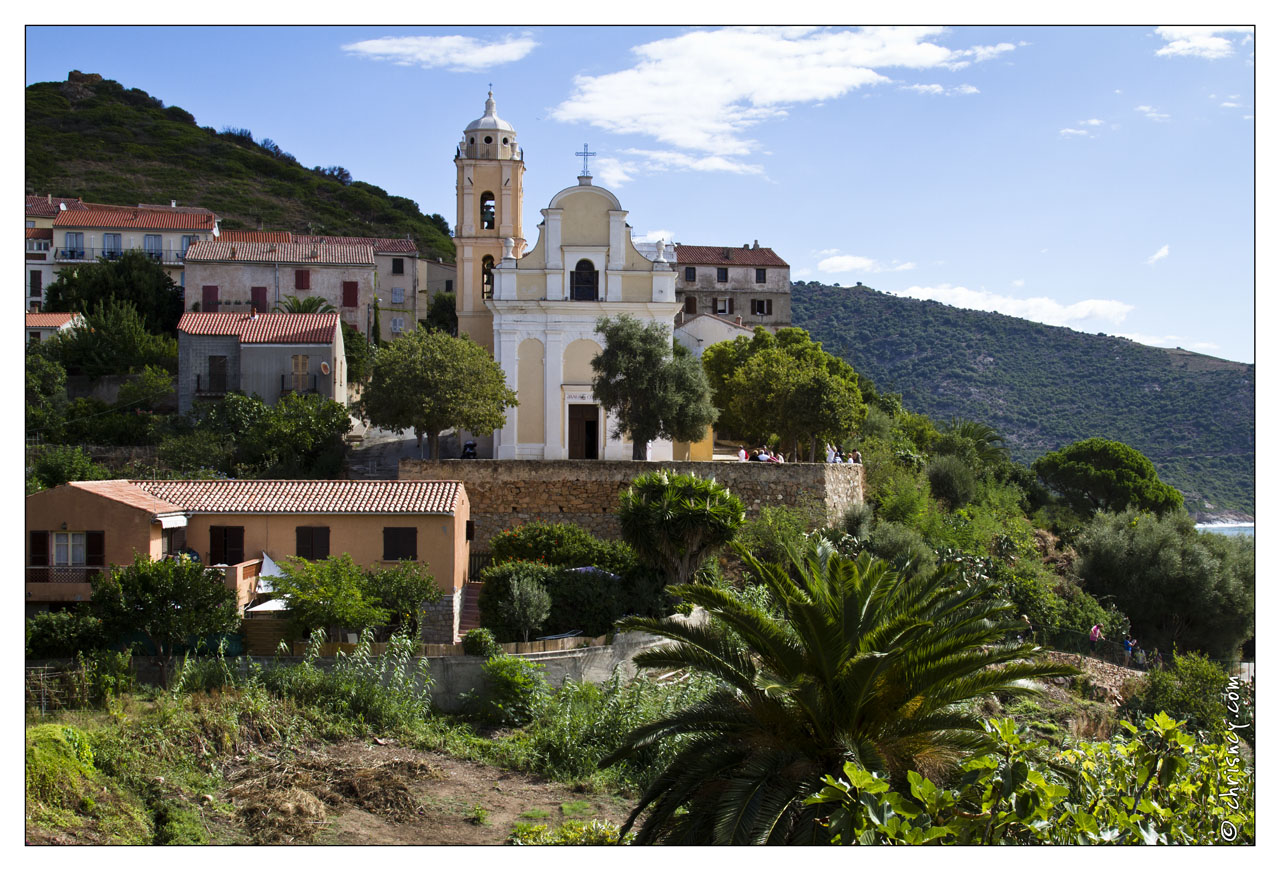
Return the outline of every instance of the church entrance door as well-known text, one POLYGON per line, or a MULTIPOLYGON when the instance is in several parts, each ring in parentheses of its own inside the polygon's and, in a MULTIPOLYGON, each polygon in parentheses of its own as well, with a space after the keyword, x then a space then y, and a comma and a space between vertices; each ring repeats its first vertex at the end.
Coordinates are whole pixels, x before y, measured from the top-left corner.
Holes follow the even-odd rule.
POLYGON ((585 459, 592 460, 599 459, 599 409, 598 405, 569 404, 568 451, 568 459, 585 459))

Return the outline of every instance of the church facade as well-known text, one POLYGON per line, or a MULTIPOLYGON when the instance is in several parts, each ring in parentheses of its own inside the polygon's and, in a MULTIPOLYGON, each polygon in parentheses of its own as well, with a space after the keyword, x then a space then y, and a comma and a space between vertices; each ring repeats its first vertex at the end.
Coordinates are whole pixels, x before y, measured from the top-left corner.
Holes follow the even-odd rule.
MULTIPOLYGON (((591 361, 603 348, 595 325, 599 318, 629 315, 644 323, 660 324, 669 332, 679 306, 675 293, 676 274, 659 242, 651 259, 633 244, 626 214, 615 194, 594 184, 585 167, 576 184, 559 191, 542 211, 537 243, 526 252, 521 228, 523 156, 513 127, 498 117, 491 92, 483 116, 467 126, 455 160, 458 170, 457 262, 459 331, 490 350, 520 402, 508 411, 506 424, 493 437, 492 457, 500 459, 632 459, 631 442, 613 438, 615 426, 591 394, 591 361)), ((649 460, 672 460, 672 443, 662 440, 649 444, 649 460)))

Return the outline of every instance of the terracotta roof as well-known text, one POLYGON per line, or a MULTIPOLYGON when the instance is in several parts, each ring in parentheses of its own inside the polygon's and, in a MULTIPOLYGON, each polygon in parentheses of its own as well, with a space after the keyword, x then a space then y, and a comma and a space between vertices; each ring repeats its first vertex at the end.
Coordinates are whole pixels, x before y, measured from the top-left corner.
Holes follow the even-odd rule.
POLYGON ((309 244, 332 245, 371 245, 378 254, 400 253, 413 255, 417 255, 417 247, 411 239, 367 237, 345 237, 302 235, 294 235, 294 241, 309 244))
POLYGON ((56 197, 50 198, 42 196, 26 196, 25 214, 29 216, 48 217, 55 217, 61 212, 60 205, 65 203, 68 210, 83 210, 88 207, 78 198, 68 198, 56 197))
POLYGON ((52 228, 25 228, 25 237, 29 239, 53 239, 53 232, 52 228))
POLYGON ((217 217, 211 213, 191 214, 167 210, 161 211, 152 211, 123 207, 103 207, 59 213, 54 222, 54 227, 80 227, 160 229, 213 231, 217 217))
POLYGON ((138 208, 147 210, 162 211, 185 214, 200 215, 213 215, 214 213, 210 210, 202 207, 192 206, 183 206, 159 204, 138 204, 138 208))
POLYGON ((332 344, 339 322, 339 313, 261 313, 254 317, 246 313, 188 312, 182 315, 177 328, 179 332, 191 335, 237 335, 242 343, 299 344, 332 344))
POLYGON ((287 243, 295 241, 292 233, 288 231, 223 230, 220 233, 218 241, 229 242, 253 242, 276 243, 287 243))
POLYGON ((75 482, 65 485, 74 489, 87 491, 130 506, 154 513, 165 513, 183 511, 182 507, 162 499, 136 486, 134 482, 123 480, 105 480, 75 482))
POLYGON ((38 313, 25 313, 26 328, 60 328, 72 321, 81 318, 81 314, 75 313, 42 312, 38 313))
POLYGON ((188 248, 185 257, 186 262, 221 262, 232 261, 297 264, 302 265, 374 265, 374 251, 371 245, 350 244, 274 243, 252 242, 196 241, 188 248))
POLYGON ((785 267, 790 264, 783 260, 770 248, 745 248, 737 247, 688 245, 676 244, 677 265, 730 265, 753 266, 772 266, 785 267))
POLYGON ((200 513, 409 514, 455 514, 462 485, 460 481, 282 480, 189 480, 167 481, 134 480, 127 483, 167 504, 180 505, 183 510, 200 513))

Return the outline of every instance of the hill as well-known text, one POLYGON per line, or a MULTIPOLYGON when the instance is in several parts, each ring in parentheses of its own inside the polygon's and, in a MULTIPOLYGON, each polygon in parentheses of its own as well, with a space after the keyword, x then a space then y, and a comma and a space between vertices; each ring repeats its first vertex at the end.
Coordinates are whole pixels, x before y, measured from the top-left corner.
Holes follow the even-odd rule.
POLYGON ((115 81, 73 71, 66 82, 40 82, 26 88, 26 189, 29 194, 51 194, 110 204, 166 203, 173 200, 214 210, 225 229, 269 229, 315 234, 394 238, 411 235, 423 256, 455 259, 447 222, 438 214, 424 215, 414 201, 352 178, 341 166, 306 168, 271 140, 255 142, 250 131, 201 127, 190 113, 135 88, 127 89, 115 81))
POLYGON ((988 423, 1003 433, 1015 458, 1025 463, 1079 439, 1097 436, 1123 441, 1142 451, 1154 462, 1162 479, 1182 491, 1192 512, 1204 516, 1230 511, 1252 516, 1254 509, 1255 367, 1177 349, 1154 348, 1111 336, 1088 334, 994 313, 960 309, 935 302, 900 298, 864 287, 840 288, 811 283, 793 283, 792 322, 873 381, 878 390, 901 393, 905 405, 942 423, 954 416, 988 423))

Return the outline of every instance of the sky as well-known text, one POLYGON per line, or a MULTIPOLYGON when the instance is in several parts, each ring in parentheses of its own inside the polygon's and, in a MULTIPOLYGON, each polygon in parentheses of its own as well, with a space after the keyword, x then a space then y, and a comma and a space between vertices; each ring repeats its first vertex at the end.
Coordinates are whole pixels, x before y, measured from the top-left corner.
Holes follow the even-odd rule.
POLYGON ((637 240, 736 246, 757 241, 790 263, 793 279, 874 289, 1242 361, 1254 362, 1255 242, 1254 28, 1153 25, 1140 26, 762 27, 686 26, 402 26, 230 27, 30 26, 25 29, 25 81, 63 81, 69 69, 97 73, 188 110, 202 126, 248 128, 258 140, 270 138, 306 166, 342 165, 355 177, 414 201, 456 223, 454 150, 467 123, 481 115, 491 83, 500 117, 514 125, 526 159, 524 226, 531 247, 542 209, 557 191, 576 184, 586 144, 594 180, 619 196, 637 240))

